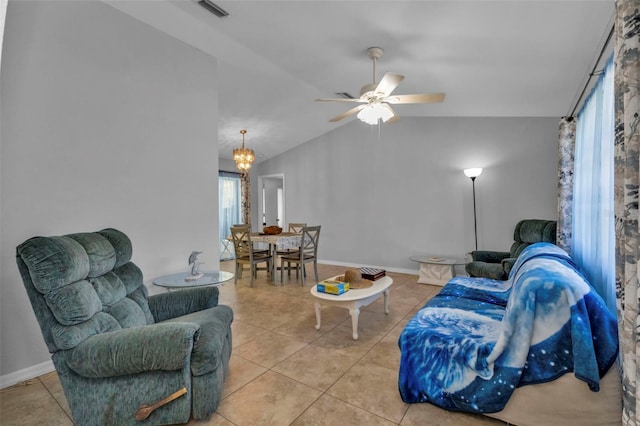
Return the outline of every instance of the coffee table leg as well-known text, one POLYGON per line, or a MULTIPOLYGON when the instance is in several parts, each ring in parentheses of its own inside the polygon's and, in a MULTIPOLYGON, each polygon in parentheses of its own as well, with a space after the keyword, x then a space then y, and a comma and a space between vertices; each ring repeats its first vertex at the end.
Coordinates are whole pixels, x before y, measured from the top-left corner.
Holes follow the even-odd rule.
POLYGON ((388 302, 389 298, 389 289, 386 289, 384 292, 384 308, 385 314, 389 314, 388 302))
POLYGON ((320 303, 316 302, 314 302, 315 311, 317 323, 315 327, 317 329, 315 330, 320 330, 321 324, 321 307, 320 303))
POLYGON ((359 307, 355 307, 348 310, 351 316, 352 322, 352 336, 354 340, 358 340, 358 322, 359 314, 360 312, 359 307))

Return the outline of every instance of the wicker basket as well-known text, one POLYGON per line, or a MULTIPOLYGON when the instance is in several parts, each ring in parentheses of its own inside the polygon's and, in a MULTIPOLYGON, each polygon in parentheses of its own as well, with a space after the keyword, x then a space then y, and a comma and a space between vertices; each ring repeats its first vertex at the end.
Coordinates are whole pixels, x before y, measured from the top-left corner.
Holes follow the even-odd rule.
POLYGON ((276 235, 281 233, 282 232, 282 228, 277 226, 267 226, 263 228, 263 233, 269 235, 276 235))

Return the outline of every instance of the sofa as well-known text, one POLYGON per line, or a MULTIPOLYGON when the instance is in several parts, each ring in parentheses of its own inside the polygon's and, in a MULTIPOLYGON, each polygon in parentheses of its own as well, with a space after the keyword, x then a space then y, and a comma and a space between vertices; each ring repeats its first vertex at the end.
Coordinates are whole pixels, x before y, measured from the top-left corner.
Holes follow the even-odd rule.
POLYGON ((212 287, 197 288, 149 296, 140 269, 131 261, 132 245, 128 237, 120 231, 110 228, 97 232, 30 238, 17 247, 17 263, 25 287, 76 424, 81 425, 160 425, 186 423, 192 418, 197 420, 206 419, 216 410, 221 399, 231 353, 233 312, 230 307, 218 304, 219 289, 212 287))
POLYGON ((541 242, 556 243, 556 221, 537 219, 524 219, 517 223, 514 230, 514 241, 511 246, 509 251, 476 250, 471 252, 472 261, 465 266, 466 273, 472 277, 484 277, 499 280, 504 280, 508 277, 510 272, 518 257, 526 247, 534 243, 541 242))
POLYGON ((454 277, 408 322, 399 338, 401 357, 398 383, 401 397, 405 403, 431 403, 445 409, 489 415, 515 425, 558 425, 569 424, 592 425, 612 425, 621 423, 621 393, 620 378, 616 363, 618 352, 617 319, 594 290, 565 251, 550 243, 536 243, 525 248, 515 262, 507 280, 466 277, 454 277))

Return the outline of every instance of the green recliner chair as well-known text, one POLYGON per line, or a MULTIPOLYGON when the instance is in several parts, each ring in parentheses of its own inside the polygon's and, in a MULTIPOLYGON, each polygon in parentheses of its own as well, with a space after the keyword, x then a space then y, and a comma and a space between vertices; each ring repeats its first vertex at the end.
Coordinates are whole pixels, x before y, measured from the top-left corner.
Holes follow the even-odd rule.
POLYGON ((17 263, 27 292, 74 418, 77 425, 161 425, 185 423, 191 419, 207 419, 218 408, 231 354, 231 323, 234 315, 230 307, 218 304, 219 290, 213 286, 160 294, 149 297, 140 269, 131 261, 132 247, 129 237, 114 228, 92 233, 81 233, 62 236, 32 238, 17 246, 17 263))
POLYGON ((525 219, 517 223, 514 232, 514 241, 509 252, 495 251, 471 251, 473 261, 467 264, 465 267, 467 274, 472 277, 484 277, 499 280, 506 280, 517 258, 524 249, 531 244, 541 242, 556 243, 556 221, 533 219, 525 219))

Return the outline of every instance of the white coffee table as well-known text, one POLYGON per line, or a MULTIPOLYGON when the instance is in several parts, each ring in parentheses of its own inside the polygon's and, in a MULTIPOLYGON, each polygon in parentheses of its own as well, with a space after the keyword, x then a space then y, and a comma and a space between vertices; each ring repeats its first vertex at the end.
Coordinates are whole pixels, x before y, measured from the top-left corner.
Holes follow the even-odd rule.
POLYGON ((354 340, 358 340, 358 321, 360 308, 364 307, 375 301, 382 295, 384 295, 384 306, 385 314, 389 313, 388 307, 389 289, 393 282, 390 277, 386 276, 375 281, 371 287, 362 289, 352 289, 340 295, 335 295, 318 292, 315 284, 310 290, 312 295, 317 299, 314 304, 317 323, 315 328, 319 330, 321 326, 321 313, 322 305, 327 305, 340 307, 349 310, 352 321, 352 336, 354 340))

